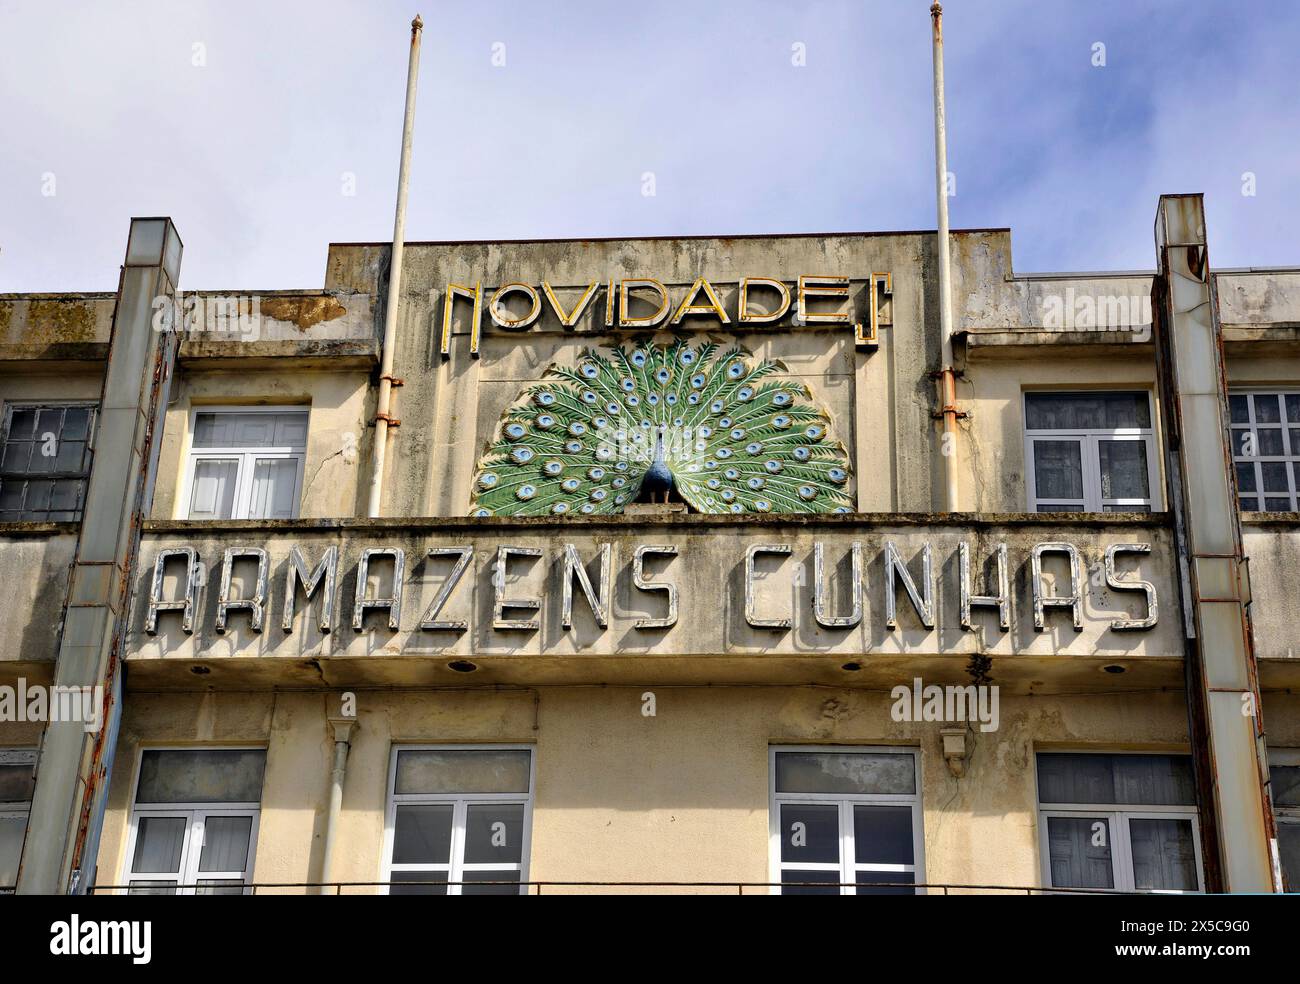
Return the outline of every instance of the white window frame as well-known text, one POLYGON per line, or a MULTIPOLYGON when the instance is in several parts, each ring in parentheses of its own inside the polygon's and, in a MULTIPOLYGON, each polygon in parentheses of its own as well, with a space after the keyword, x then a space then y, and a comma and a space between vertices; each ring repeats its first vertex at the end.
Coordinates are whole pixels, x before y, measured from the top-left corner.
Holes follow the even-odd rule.
MULTIPOLYGON (((782 895, 782 874, 785 869, 838 871, 840 883, 871 882, 870 872, 908 872, 913 874, 913 883, 920 886, 924 881, 924 820, 919 749, 910 746, 840 745, 803 744, 769 746, 769 879, 773 884, 768 893, 782 895), (786 793, 776 791, 776 758, 778 753, 885 753, 911 756, 914 770, 914 794, 786 793), (856 805, 873 806, 909 806, 912 812, 913 864, 857 864, 855 856, 853 810, 856 805), (838 804, 840 808, 840 859, 838 863, 784 862, 781 857, 783 835, 780 819, 780 806, 785 805, 823 805, 838 804)), ((838 891, 842 895, 856 895, 854 884, 843 884, 838 891)), ((925 890, 917 887, 915 894, 925 894, 925 890)))
POLYGON ((142 746, 136 753, 127 841, 118 884, 127 887, 120 892, 125 895, 134 884, 149 887, 155 882, 176 881, 175 895, 199 895, 197 880, 242 880, 245 887, 241 894, 251 894, 257 849, 261 802, 177 803, 138 805, 136 801, 142 766, 143 755, 147 752, 170 751, 215 751, 248 750, 267 751, 264 745, 169 745, 165 746, 142 746), (140 819, 179 817, 187 819, 178 872, 174 879, 165 873, 133 873, 133 866, 140 819), (242 872, 199 872, 198 867, 204 842, 206 818, 215 816, 246 816, 251 818, 246 867, 242 872))
MULTIPOLYGON (((1034 750, 1034 773, 1039 835, 1040 868, 1045 889, 1058 888, 1052 884, 1048 818, 1055 817, 1107 820, 1111 839, 1112 892, 1136 892, 1129 825, 1130 819, 1190 819, 1192 827, 1197 883, 1195 891, 1167 890, 1140 890, 1148 894, 1196 894, 1205 892, 1204 870, 1198 810, 1196 806, 1175 805, 1171 806, 1110 804, 1043 804, 1038 786, 1037 756, 1041 753, 1055 753, 1079 755, 1161 755, 1175 757, 1188 757, 1186 752, 1042 748, 1034 750)), ((1068 890, 1074 886, 1060 886, 1068 890)))
MULTIPOLYGON (((18 747, 0 747, 0 764, 9 766, 16 765, 27 765, 34 769, 37 759, 37 749, 18 747)), ((0 801, 0 819, 22 819, 24 823, 24 839, 30 817, 31 799, 15 801, 0 801)), ((0 893, 9 894, 12 890, 9 886, 0 885, 0 893)))
POLYGON ((1027 505, 1030 512, 1040 512, 1040 504, 1080 504, 1084 513, 1102 513, 1107 505, 1124 512, 1124 506, 1145 506, 1151 513, 1164 509, 1159 480, 1158 449, 1155 434, 1155 407, 1149 390, 1138 388, 1113 388, 1102 390, 1055 389, 1034 389, 1023 391, 1021 405, 1023 423, 1027 505), (1147 397, 1152 427, 1032 430, 1028 427, 1028 398, 1037 395, 1102 395, 1109 393, 1141 393, 1147 397), (1036 489, 1034 442, 1040 440, 1073 441, 1079 443, 1083 483, 1083 501, 1049 496, 1037 496, 1036 489), (1144 499, 1135 497, 1105 498, 1102 494, 1100 456, 1099 446, 1102 441, 1143 441, 1146 445, 1149 498, 1144 499))
MULTIPOLYGON (((1274 765, 1292 767, 1300 767, 1300 748, 1269 747, 1267 751, 1269 764, 1274 765)), ((1276 824, 1295 825, 1300 826, 1300 807, 1280 807, 1274 806, 1276 824)), ((1300 893, 1300 883, 1287 886, 1290 893, 1300 893)))
MULTIPOLYGON (((1262 508, 1266 498, 1289 498, 1290 511, 1300 510, 1300 485, 1296 475, 1297 465, 1300 461, 1300 448, 1292 442, 1290 430, 1300 428, 1300 423, 1287 422, 1284 396, 1300 396, 1300 389, 1281 386, 1258 386, 1238 387, 1234 386, 1229 388, 1229 396, 1272 396, 1279 399, 1281 415, 1279 423, 1262 424, 1266 429, 1280 428, 1283 444, 1283 455, 1256 455, 1249 457, 1239 455, 1238 433, 1247 432, 1255 436, 1257 450, 1259 424, 1255 419, 1254 398, 1248 400, 1249 424, 1233 423, 1229 412, 1229 422, 1232 463, 1234 469, 1239 464, 1252 464, 1256 481, 1256 492, 1244 494, 1257 500, 1262 508), (1288 483, 1288 492, 1264 493, 1261 465, 1266 463, 1285 463, 1288 483)), ((1250 512, 1276 512, 1280 511, 1261 508, 1250 512)), ((1239 489, 1239 506, 1241 494, 1239 489)))
MULTIPOLYGON (((536 746, 531 744, 432 744, 402 743, 392 745, 388 774, 381 872, 381 882, 391 883, 393 872, 447 872, 447 895, 461 895, 463 877, 466 872, 483 871, 500 871, 517 865, 502 862, 464 863, 464 854, 467 807, 477 805, 523 805, 522 843, 518 868, 520 883, 527 883, 531 853, 533 803, 536 789, 536 746), (466 792, 430 794, 426 793, 395 794, 395 784, 398 754, 404 751, 525 751, 529 753, 529 787, 526 793, 488 793, 466 792), (433 805, 450 803, 453 807, 452 838, 448 863, 392 863, 396 810, 399 805, 433 805)), ((527 885, 521 885, 519 894, 528 895, 527 885)), ((385 885, 384 894, 391 894, 391 885, 385 885)))
POLYGON ((187 451, 182 485, 183 493, 177 500, 177 519, 188 519, 193 498, 193 484, 197 462, 208 460, 238 460, 236 488, 230 520, 249 519, 256 459, 294 459, 297 464, 293 494, 293 518, 299 518, 306 452, 306 440, 301 448, 291 446, 254 448, 237 446, 195 448, 194 443, 197 416, 201 414, 239 413, 282 414, 299 413, 306 417, 310 434, 310 405, 246 406, 218 405, 197 405, 191 407, 188 422, 187 451))

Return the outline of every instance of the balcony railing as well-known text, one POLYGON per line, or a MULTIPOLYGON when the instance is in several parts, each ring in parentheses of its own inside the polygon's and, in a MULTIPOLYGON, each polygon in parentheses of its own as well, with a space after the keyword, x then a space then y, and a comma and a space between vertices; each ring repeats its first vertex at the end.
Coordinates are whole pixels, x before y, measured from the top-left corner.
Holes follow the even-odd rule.
MULTIPOLYGON (((206 891, 204 886, 183 886, 162 891, 134 886, 135 894, 264 894, 269 890, 279 894, 292 889, 302 890, 302 894, 376 894, 376 890, 398 888, 412 894, 411 889, 431 888, 446 889, 451 886, 469 886, 476 889, 509 887, 526 890, 521 894, 533 895, 587 889, 599 894, 612 890, 669 889, 685 892, 693 890, 724 890, 729 894, 769 894, 775 890, 793 888, 821 889, 866 888, 890 890, 888 894, 903 894, 900 889, 911 888, 922 894, 1111 895, 1150 894, 1109 889, 1060 888, 959 883, 926 883, 903 887, 895 882, 744 882, 712 881, 477 881, 471 882, 423 881, 364 881, 360 882, 258 882, 244 885, 241 892, 228 891, 238 886, 213 886, 217 891, 206 891)), ((130 893, 133 885, 96 885, 91 888, 90 894, 130 893)))

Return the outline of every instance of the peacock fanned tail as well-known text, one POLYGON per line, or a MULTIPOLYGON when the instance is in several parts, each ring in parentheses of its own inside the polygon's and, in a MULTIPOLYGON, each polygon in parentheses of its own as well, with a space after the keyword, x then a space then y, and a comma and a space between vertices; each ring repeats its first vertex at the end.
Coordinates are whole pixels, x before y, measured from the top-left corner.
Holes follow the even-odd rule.
POLYGON ((481 455, 474 485, 472 515, 619 514, 645 490, 673 490, 700 513, 822 513, 851 511, 848 457, 842 444, 832 439, 829 416, 813 402, 807 386, 788 378, 773 378, 786 371, 782 363, 758 359, 742 348, 677 340, 666 345, 647 340, 605 351, 582 351, 575 366, 554 364, 503 413, 498 436, 481 455))

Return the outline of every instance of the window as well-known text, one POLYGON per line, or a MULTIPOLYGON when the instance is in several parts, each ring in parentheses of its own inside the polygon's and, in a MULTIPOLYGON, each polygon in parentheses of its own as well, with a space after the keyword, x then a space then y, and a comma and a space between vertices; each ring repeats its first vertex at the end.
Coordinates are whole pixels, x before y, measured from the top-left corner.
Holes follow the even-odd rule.
POLYGON ((37 752, 33 749, 0 749, 0 894, 12 894, 16 882, 34 788, 34 769, 37 752))
POLYGON ((1182 755, 1041 753, 1037 755, 1040 834, 1039 838, 1047 887, 1163 892, 1194 892, 1202 890, 1200 844, 1191 759, 1182 755))
POLYGON ((389 894, 480 895, 526 895, 527 853, 531 825, 532 753, 528 748, 500 746, 414 747, 394 748, 390 773, 390 792, 385 829, 384 880, 392 883, 389 894))
POLYGON ((46 405, 8 405, 5 412, 3 453, 0 459, 0 521, 80 521, 93 454, 93 438, 97 407, 93 404, 50 404, 46 405))
POLYGON ((1244 511, 1295 511, 1300 490, 1300 392, 1275 392, 1236 392, 1229 395, 1233 456, 1240 496, 1240 508, 1244 511))
POLYGON ((771 863, 784 894, 914 894, 922 867, 922 834, 917 757, 914 751, 883 748, 796 748, 772 749, 773 792, 770 811, 771 863))
POLYGON ((305 457, 308 412, 258 408, 233 410, 196 410, 193 417, 189 465, 187 518, 192 519, 296 518, 305 457))
POLYGON ((266 751, 248 748, 215 749, 152 749, 143 751, 127 843, 125 883, 129 885, 128 894, 169 895, 210 895, 245 894, 251 882, 266 751))
POLYGON ((1148 512, 1159 507, 1157 458, 1150 398, 1146 392, 1031 392, 1025 394, 1026 460, 1029 510, 1039 512, 1148 512))
POLYGON ((1277 824, 1278 849, 1286 887, 1289 892, 1300 892, 1300 749, 1269 749, 1269 770, 1272 796, 1277 824))

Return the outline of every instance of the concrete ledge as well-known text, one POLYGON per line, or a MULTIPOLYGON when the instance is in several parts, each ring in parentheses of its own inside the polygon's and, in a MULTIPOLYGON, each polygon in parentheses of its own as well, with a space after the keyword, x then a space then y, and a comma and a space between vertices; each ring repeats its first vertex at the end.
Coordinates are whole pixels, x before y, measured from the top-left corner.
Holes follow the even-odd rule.
POLYGON ((189 337, 182 342, 178 362, 183 366, 199 368, 246 368, 277 365, 292 360, 295 368, 308 368, 310 362, 318 362, 331 368, 372 368, 380 363, 380 341, 374 338, 247 341, 189 337))
POLYGON ((641 529, 649 526, 690 528, 821 527, 841 530, 845 527, 1012 526, 1057 529, 1099 529, 1113 527, 1166 529, 1172 524, 1168 513, 909 513, 859 513, 816 515, 793 514, 760 516, 744 515, 667 514, 658 516, 630 515, 588 517, 451 517, 331 518, 284 520, 149 520, 143 525, 146 533, 290 532, 391 530, 450 531, 509 531, 517 529, 548 529, 575 530, 575 535, 589 535, 602 529, 641 529))
POLYGON ((973 360, 984 358, 1029 358, 1041 355, 1045 348, 1059 354, 1075 348, 1085 350, 1090 355, 1138 355, 1149 357, 1154 351, 1149 327, 1139 327, 1129 331, 1104 330, 1064 331, 1032 328, 1005 330, 965 331, 956 336, 959 342, 964 341, 968 359, 973 360))

